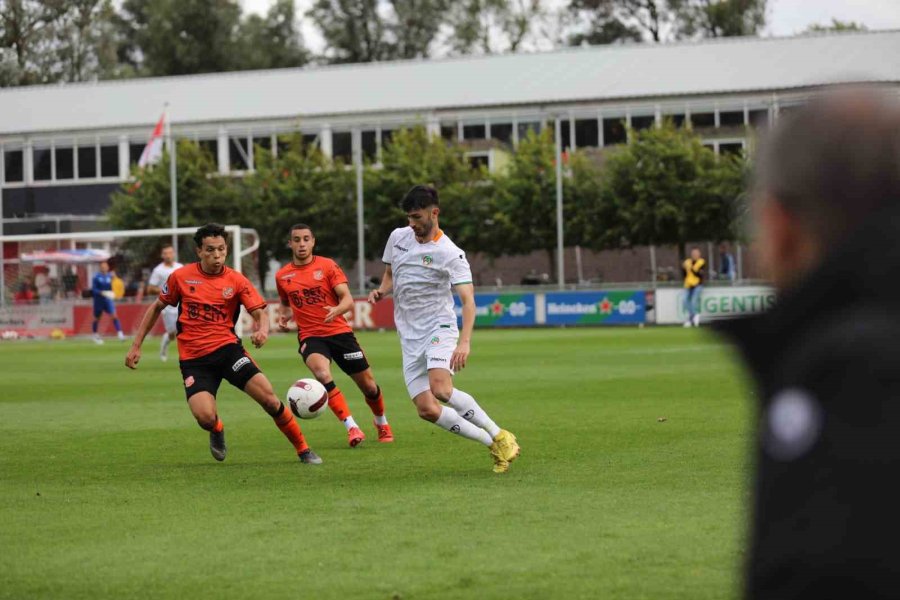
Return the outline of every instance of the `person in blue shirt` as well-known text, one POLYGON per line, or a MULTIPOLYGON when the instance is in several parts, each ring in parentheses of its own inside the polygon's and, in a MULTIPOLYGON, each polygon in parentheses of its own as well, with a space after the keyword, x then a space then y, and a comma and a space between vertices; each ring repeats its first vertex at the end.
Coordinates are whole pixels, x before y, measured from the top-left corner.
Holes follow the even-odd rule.
POLYGON ((99 320, 104 311, 112 317, 114 326, 120 340, 125 339, 120 322, 115 311, 113 286, 112 285, 115 275, 111 273, 108 262, 104 261, 99 264, 100 271, 92 278, 93 313, 94 319, 92 324, 93 338, 96 344, 102 344, 103 340, 98 333, 99 320))

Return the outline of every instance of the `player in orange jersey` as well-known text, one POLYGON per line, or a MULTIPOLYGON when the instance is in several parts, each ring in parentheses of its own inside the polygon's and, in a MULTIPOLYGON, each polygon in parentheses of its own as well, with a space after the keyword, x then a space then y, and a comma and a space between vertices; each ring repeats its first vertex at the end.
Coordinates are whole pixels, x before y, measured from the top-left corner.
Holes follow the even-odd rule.
POLYGON ((384 413, 384 400, 364 353, 343 315, 353 307, 353 300, 345 274, 333 260, 313 254, 315 238, 311 228, 304 224, 295 224, 290 229, 289 246, 292 251, 292 261, 281 268, 275 278, 281 304, 278 325, 285 332, 292 316, 298 327, 299 352, 305 363, 317 380, 324 385, 329 395, 329 407, 347 429, 349 446, 356 448, 366 437, 352 417, 343 394, 333 380, 330 369, 332 359, 357 384, 373 414, 379 442, 392 442, 394 438, 384 413))
POLYGON ((141 357, 141 344, 166 306, 178 306, 177 335, 180 364, 188 405, 200 427, 210 432, 210 451, 217 461, 225 460, 226 449, 223 425, 217 414, 216 394, 223 378, 252 397, 274 420, 277 426, 293 445, 301 462, 308 464, 319 464, 323 461, 309 448, 293 415, 276 396, 269 381, 243 347, 234 330, 242 304, 259 326, 250 338, 254 346, 260 348, 268 339, 269 321, 265 302, 245 276, 224 265, 227 254, 226 230, 220 225, 208 224, 198 229, 194 237, 198 261, 175 270, 161 287, 159 297, 145 313, 125 362, 127 367, 135 369, 141 357))

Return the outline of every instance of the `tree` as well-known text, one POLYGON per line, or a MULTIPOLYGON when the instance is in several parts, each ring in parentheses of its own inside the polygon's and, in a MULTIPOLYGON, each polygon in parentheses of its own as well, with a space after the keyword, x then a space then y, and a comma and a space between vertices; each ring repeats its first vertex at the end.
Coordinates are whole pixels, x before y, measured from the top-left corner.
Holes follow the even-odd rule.
POLYGON ((367 169, 365 184, 367 256, 380 256, 385 242, 393 229, 404 225, 406 217, 399 204, 408 190, 416 184, 434 185, 438 190, 442 209, 441 224, 453 232, 454 240, 469 251, 482 251, 495 255, 502 253, 503 237, 495 234, 505 218, 496 208, 490 180, 483 171, 474 170, 466 163, 462 149, 435 136, 430 136, 422 126, 411 130, 401 130, 395 133, 390 144, 383 151, 383 169, 367 169))
POLYGON ((852 21, 841 21, 832 17, 832 21, 830 25, 812 24, 803 32, 805 33, 838 32, 859 31, 865 31, 868 29, 864 24, 852 21))
POLYGON ((448 41, 453 53, 460 54, 482 53, 487 54, 503 51, 515 52, 532 31, 532 25, 543 13, 543 7, 540 0, 462 0, 453 3, 446 19, 451 33, 448 41))
POLYGON ((392 55, 397 58, 422 58, 430 56, 433 46, 452 0, 391 0, 390 4, 393 11, 393 17, 388 28, 391 34, 393 42, 392 55))
POLYGON ((765 27, 767 0, 682 0, 674 1, 670 0, 678 16, 680 34, 684 37, 699 37, 712 38, 756 35, 765 27))
POLYGON ((297 26, 297 19, 294 0, 276 0, 264 17, 254 14, 247 17, 241 24, 239 34, 239 43, 240 51, 236 58, 236 66, 241 69, 264 69, 302 66, 309 62, 309 53, 303 43, 302 36, 297 26))
POLYGON ((122 5, 120 24, 124 46, 120 53, 120 59, 131 64, 141 75, 160 76, 228 71, 236 68, 239 55, 237 36, 239 29, 241 9, 236 0, 125 0, 122 5))
POLYGON ((390 59, 393 55, 391 44, 387 38, 388 25, 380 12, 378 0, 317 0, 307 13, 321 33, 325 41, 327 49, 331 53, 330 60, 337 63, 363 63, 390 59))
POLYGON ((26 85, 51 82, 59 80, 61 73, 54 55, 54 40, 53 29, 66 10, 66 3, 61 0, 0 0, 0 45, 4 50, 4 80, 0 82, 4 85, 26 85))
POLYGON ((57 52, 63 71, 65 80, 72 82, 108 78, 117 74, 117 63, 114 18, 116 13, 111 0, 74 0, 68 3, 69 8, 56 23, 55 31, 59 46, 57 52))
POLYGON ((608 159, 604 173, 603 194, 589 238, 597 248, 660 244, 677 245, 683 258, 687 241, 700 239, 719 240, 736 238, 735 217, 743 187, 744 165, 742 160, 731 157, 719 157, 702 145, 701 140, 688 129, 677 128, 669 121, 661 127, 630 133, 631 142, 615 150, 608 159))
POLYGON ((611 43, 644 39, 655 42, 660 42, 683 38, 740 36, 758 34, 765 25, 767 0, 570 0, 569 12, 588 25, 577 30, 569 39, 569 44, 576 45, 584 43, 611 43))

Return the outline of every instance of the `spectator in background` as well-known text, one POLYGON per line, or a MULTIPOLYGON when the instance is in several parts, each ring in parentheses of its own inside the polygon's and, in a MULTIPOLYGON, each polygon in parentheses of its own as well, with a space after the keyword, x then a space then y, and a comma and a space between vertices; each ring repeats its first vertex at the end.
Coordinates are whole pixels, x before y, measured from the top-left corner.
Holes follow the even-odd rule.
POLYGON ((26 276, 18 285, 16 292, 13 299, 15 304, 29 304, 33 302, 35 298, 34 287, 30 276, 26 276))
POLYGON ((699 248, 695 247, 691 251, 691 256, 684 261, 682 265, 685 293, 684 308, 689 318, 684 322, 684 327, 699 326, 700 322, 700 300, 705 279, 707 266, 699 248))
POLYGON ((815 101, 782 119, 758 154, 754 206, 762 265, 779 293, 778 304, 767 314, 722 325, 737 342, 756 382, 759 411, 755 464, 756 471, 745 596, 755 599, 900 598, 900 518, 900 488, 892 482, 900 467, 900 368, 900 316, 895 289, 900 263, 900 112, 896 97, 863 90, 850 90, 815 101))
POLYGON ((78 277, 76 267, 72 266, 66 267, 66 270, 62 277, 62 284, 64 296, 65 298, 78 297, 78 277))
POLYGON ((45 305, 53 301, 53 286, 49 274, 49 269, 45 266, 39 266, 35 268, 34 284, 37 291, 37 295, 40 303, 45 305))
POLYGON ((719 278, 722 279, 727 280, 733 283, 736 278, 736 264, 734 256, 731 252, 728 243, 722 242, 719 246, 719 278))

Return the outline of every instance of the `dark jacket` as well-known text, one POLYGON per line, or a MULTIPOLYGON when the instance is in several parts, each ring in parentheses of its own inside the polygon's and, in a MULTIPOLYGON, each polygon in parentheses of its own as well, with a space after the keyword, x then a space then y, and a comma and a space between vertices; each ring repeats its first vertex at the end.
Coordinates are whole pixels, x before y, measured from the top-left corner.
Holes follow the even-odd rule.
POLYGON ((757 385, 758 427, 755 442, 756 471, 746 581, 746 597, 757 599, 900 598, 900 293, 900 209, 880 213, 826 259, 821 267, 783 296, 771 313, 720 325, 739 347, 757 385))

